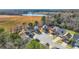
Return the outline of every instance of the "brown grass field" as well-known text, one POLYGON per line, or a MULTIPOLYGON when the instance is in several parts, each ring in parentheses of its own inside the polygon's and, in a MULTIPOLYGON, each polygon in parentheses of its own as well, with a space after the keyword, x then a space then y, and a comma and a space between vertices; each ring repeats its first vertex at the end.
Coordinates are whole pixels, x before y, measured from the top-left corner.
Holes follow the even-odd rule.
POLYGON ((40 22, 38 23, 41 24, 41 18, 43 17, 39 16, 19 16, 13 15, 15 16, 7 15, 0 15, 0 28, 5 28, 3 29, 9 30, 9 29, 14 27, 18 24, 26 23, 27 24, 31 22, 34 23, 36 21, 40 22))

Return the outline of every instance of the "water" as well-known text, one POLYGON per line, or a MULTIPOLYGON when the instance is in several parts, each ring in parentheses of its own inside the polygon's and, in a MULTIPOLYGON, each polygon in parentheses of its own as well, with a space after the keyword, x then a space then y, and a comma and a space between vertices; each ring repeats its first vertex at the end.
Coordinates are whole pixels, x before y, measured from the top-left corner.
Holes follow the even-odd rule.
POLYGON ((40 14, 34 14, 28 13, 30 14, 22 14, 22 16, 46 16, 48 15, 40 14))

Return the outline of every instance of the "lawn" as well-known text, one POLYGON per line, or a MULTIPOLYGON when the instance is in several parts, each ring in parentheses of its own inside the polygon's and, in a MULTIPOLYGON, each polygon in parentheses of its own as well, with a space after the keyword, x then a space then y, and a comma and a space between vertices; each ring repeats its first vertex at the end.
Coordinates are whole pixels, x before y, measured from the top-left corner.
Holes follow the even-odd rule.
POLYGON ((79 33, 71 30, 65 30, 71 34, 79 34, 79 33))

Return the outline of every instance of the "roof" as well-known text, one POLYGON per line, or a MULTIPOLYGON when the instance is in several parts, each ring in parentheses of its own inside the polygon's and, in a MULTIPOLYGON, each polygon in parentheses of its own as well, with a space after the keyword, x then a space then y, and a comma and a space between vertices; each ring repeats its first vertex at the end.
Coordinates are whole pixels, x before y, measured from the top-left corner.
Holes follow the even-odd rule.
POLYGON ((75 39, 79 40, 79 35, 75 34, 73 37, 73 39, 75 39))

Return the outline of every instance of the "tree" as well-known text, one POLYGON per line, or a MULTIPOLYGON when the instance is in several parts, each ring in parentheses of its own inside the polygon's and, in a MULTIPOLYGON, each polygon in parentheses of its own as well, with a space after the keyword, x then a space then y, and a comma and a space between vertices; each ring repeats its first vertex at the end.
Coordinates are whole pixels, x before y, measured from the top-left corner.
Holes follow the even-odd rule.
POLYGON ((17 34, 19 33, 11 33, 10 36, 11 41, 14 45, 15 47, 20 48, 21 42, 22 44, 22 40, 21 37, 17 34))
POLYGON ((34 28, 33 23, 29 23, 27 29, 28 27, 28 31, 32 32, 33 30, 33 26, 34 28))
POLYGON ((46 20, 44 15, 42 18, 42 23, 43 25, 46 24, 46 20))
POLYGON ((4 47, 6 43, 6 37, 4 33, 0 33, 0 45, 4 47))
POLYGON ((27 24, 31 27, 33 27, 33 23, 31 23, 27 24))
POLYGON ((38 25, 38 21, 35 21, 34 26, 37 26, 38 25))
POLYGON ((21 37, 17 34, 19 33, 11 33, 10 36, 11 39, 13 39, 13 41, 17 39, 18 38, 19 38, 21 37))
POLYGON ((0 28, 0 33, 4 32, 5 30, 2 28, 0 28))
POLYGON ((41 43, 36 40, 32 39, 30 43, 28 44, 26 44, 26 48, 33 49, 44 49, 45 47, 41 44, 39 44, 41 43))
POLYGON ((9 37, 9 33, 5 32, 5 31, 2 27, 0 30, 0 48, 7 48, 5 46, 8 41, 9 37))
POLYGON ((3 44, 5 44, 5 40, 4 29, 2 28, 0 28, 0 43, 3 47, 3 44))
POLYGON ((63 18, 61 18, 61 14, 57 14, 59 15, 54 15, 54 20, 51 22, 56 26, 60 26, 61 28, 61 23, 63 22, 63 18))

